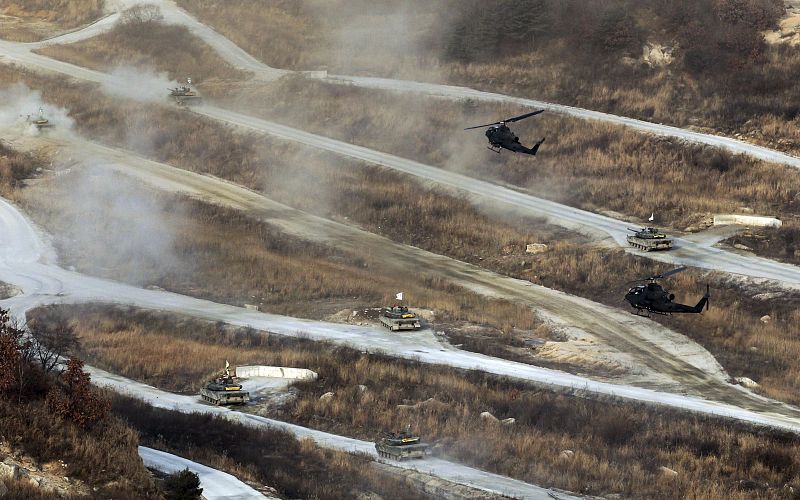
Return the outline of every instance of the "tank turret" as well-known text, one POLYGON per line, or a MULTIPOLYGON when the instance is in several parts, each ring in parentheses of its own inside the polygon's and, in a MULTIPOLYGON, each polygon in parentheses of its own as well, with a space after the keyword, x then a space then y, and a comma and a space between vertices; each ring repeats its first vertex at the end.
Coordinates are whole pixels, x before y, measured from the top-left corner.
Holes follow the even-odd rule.
POLYGON ((32 119, 28 114, 28 121, 39 130, 53 127, 53 125, 44 115, 43 108, 39 107, 39 114, 38 118, 32 119))
POLYGON ((626 228, 635 234, 627 236, 628 243, 633 247, 644 251, 659 250, 667 250, 672 248, 672 239, 668 238, 666 234, 654 227, 646 227, 640 229, 626 228))
POLYGON ((421 324, 419 319, 416 314, 410 311, 407 306, 393 305, 395 306, 383 308, 379 317, 379 321, 391 331, 406 330, 416 330, 421 328, 421 324))
POLYGON ((406 430, 396 433, 386 431, 381 434, 375 444, 378 455, 384 458, 390 458, 396 460, 401 460, 420 458, 430 455, 429 444, 422 442, 420 437, 412 434, 408 428, 406 430))
POLYGON ((203 400, 217 405, 238 404, 243 404, 249 402, 250 398, 249 392, 242 390, 242 385, 237 381, 236 377, 231 375, 228 362, 226 361, 225 369, 223 373, 210 381, 201 389, 200 394, 203 400))
POLYGON ((178 105, 182 106, 198 104, 202 103, 202 99, 197 92, 191 86, 191 78, 187 78, 187 85, 179 86, 175 88, 169 88, 170 96, 178 105))

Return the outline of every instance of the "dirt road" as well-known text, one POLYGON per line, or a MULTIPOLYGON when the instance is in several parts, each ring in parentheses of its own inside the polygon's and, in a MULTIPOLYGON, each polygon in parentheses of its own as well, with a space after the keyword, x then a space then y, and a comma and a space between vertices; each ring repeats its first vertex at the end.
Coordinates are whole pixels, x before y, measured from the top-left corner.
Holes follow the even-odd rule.
MULTIPOLYGON (((605 216, 573 208, 481 180, 384 153, 253 117, 211 106, 198 106, 194 112, 233 125, 353 158, 401 171, 467 194, 478 203, 486 203, 525 215, 544 218, 550 223, 600 238, 611 236, 616 243, 624 246, 628 223, 605 216)), ((800 287, 800 268, 753 256, 736 254, 676 237, 674 251, 663 253, 641 253, 627 247, 627 251, 665 262, 727 272, 753 278, 775 281, 795 288, 800 287)), ((0 58, 26 66, 64 74, 80 79, 114 85, 116 77, 31 53, 22 43, 0 42, 0 58)))
MULTIPOLYGON (((265 427, 287 431, 299 439, 311 439, 322 447, 352 453, 358 453, 368 455, 374 460, 391 466, 398 469, 414 470, 492 494, 505 495, 512 498, 539 499, 550 499, 549 493, 551 490, 527 483, 437 458, 400 462, 379 458, 373 443, 328 433, 223 407, 212 406, 203 403, 195 396, 186 396, 174 394, 94 368, 88 367, 93 383, 110 388, 114 390, 143 400, 152 406, 189 413, 193 412, 220 415, 235 422, 254 427, 265 427)), ((559 492, 557 498, 572 499, 578 498, 559 492)))
POLYGON ((647 253, 635 251, 627 246, 626 239, 630 223, 602 215, 563 205, 458 173, 445 170, 389 154, 296 129, 272 122, 211 106, 203 106, 195 109, 196 113, 236 126, 314 147, 352 158, 394 169, 469 195, 476 204, 502 205, 506 210, 528 216, 545 218, 548 222, 595 237, 609 236, 628 251, 658 261, 722 271, 754 278, 770 280, 800 288, 800 268, 766 259, 753 256, 744 256, 682 238, 675 238, 673 252, 647 253))
POLYGON ((286 233, 308 240, 327 243, 356 254, 366 247, 381 258, 382 266, 401 275, 410 269, 432 276, 436 276, 485 296, 505 299, 528 305, 557 328, 571 331, 573 336, 578 331, 630 356, 628 366, 635 367, 631 374, 617 381, 673 390, 683 390, 701 396, 708 391, 710 383, 724 383, 727 377, 713 356, 695 342, 653 321, 588 300, 499 274, 412 246, 399 244, 388 239, 360 229, 306 213, 276 202, 258 193, 212 176, 198 174, 137 157, 125 151, 74 138, 61 140, 25 138, 26 142, 60 148, 58 156, 115 171, 138 179, 158 189, 186 194, 216 204, 244 211, 279 228, 286 233))
POLYGON ((382 328, 373 328, 305 320, 258 312, 157 290, 146 290, 110 281, 84 276, 45 262, 51 251, 24 216, 9 203, 0 199, 0 232, 4 237, 0 242, 2 260, 0 264, 0 281, 13 284, 22 291, 19 295, 0 302, 0 307, 7 308, 20 318, 28 310, 45 304, 64 303, 111 302, 170 312, 292 336, 299 336, 351 346, 360 350, 383 352, 396 357, 484 372, 588 394, 600 394, 714 415, 800 432, 800 409, 753 395, 737 387, 712 384, 706 397, 688 396, 632 386, 602 382, 553 370, 458 350, 441 343, 431 334, 427 338, 394 335, 382 328), (15 254, 13 249, 27 251, 24 255, 15 254), (718 395, 720 401, 709 400, 718 395))
POLYGON ((139 446, 138 451, 146 467, 170 474, 188 469, 198 475, 203 497, 208 500, 255 500, 268 498, 230 474, 223 472, 193 461, 168 453, 150 448, 139 446))
MULTIPOLYGON (((571 106, 477 90, 468 87, 382 78, 339 75, 329 75, 324 71, 312 71, 305 74, 332 83, 399 92, 408 92, 451 99, 464 99, 513 104, 520 107, 538 108, 583 119, 594 120, 620 125, 651 134, 672 137, 687 141, 724 148, 734 153, 747 155, 767 161, 800 167, 800 158, 775 150, 727 137, 693 131, 676 127, 571 106)), ((221 34, 201 22, 179 7, 171 0, 119 0, 120 8, 127 8, 138 3, 154 4, 159 6, 166 22, 186 26, 192 33, 215 49, 220 56, 235 68, 251 72, 256 77, 263 80, 271 80, 295 72, 271 67, 259 61, 221 34)), ((32 49, 44 43, 70 43, 96 35, 114 26, 107 18, 82 29, 36 44, 24 44, 32 49)))
MULTIPOLYGON (((722 369, 710 354, 694 342, 652 321, 606 306, 519 280, 502 276, 471 265, 413 247, 397 244, 385 238, 342 224, 308 214, 277 203, 259 194, 228 182, 135 157, 126 152, 80 140, 69 149, 69 155, 78 160, 83 154, 86 161, 131 175, 159 188, 198 196, 211 202, 247 211, 299 237, 331 243, 350 251, 368 247, 380 254, 387 265, 398 271, 413 268, 448 280, 482 294, 527 303, 554 324, 566 329, 580 330, 630 356, 632 365, 641 367, 641 373, 631 375, 625 382, 646 387, 679 392, 760 412, 780 411, 793 416, 796 409, 773 402, 727 383, 722 369)), ((516 376, 502 365, 510 362, 455 350, 440 344, 432 335, 400 338, 374 331, 365 339, 366 331, 355 327, 311 322, 267 315, 281 325, 297 323, 303 327, 281 327, 282 332, 308 331, 312 323, 318 337, 346 343, 355 342, 360 347, 385 350, 421 360, 495 372, 487 366, 496 364, 500 373, 516 376)), ((77 280, 78 289, 88 282, 95 283, 89 296, 102 301, 104 282, 56 270, 51 267, 34 274, 40 278, 32 286, 33 290, 56 285, 62 293, 69 288, 62 283, 77 280)), ((235 324, 251 324, 245 319, 236 317, 237 308, 220 305, 204 310, 191 299, 169 294, 173 297, 181 297, 174 307, 164 300, 161 308, 217 320, 222 318, 235 324)), ((151 292, 128 287, 107 290, 106 300, 130 300, 144 307, 158 307, 158 299, 142 298, 151 292)), ((4 219, 14 222, 7 231, 25 233, 18 241, 38 237, 27 223, 6 213, 4 219)), ((27 243, 6 253, 24 252, 34 256, 35 243, 27 243)), ((263 323, 258 319, 259 328, 275 330, 274 322, 263 323)), ((0 279, 24 287, 12 277, 4 278, 0 272, 0 279)), ((572 376, 555 376, 562 384, 572 376)), ((70 295, 86 297, 88 293, 75 291, 70 295)))

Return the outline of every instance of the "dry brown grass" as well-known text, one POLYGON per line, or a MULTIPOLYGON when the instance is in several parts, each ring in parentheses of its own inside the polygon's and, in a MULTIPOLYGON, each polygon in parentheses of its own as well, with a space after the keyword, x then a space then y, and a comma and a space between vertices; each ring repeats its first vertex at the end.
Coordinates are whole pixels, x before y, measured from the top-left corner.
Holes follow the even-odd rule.
POLYGON ((165 24, 157 21, 141 22, 132 21, 118 23, 112 30, 92 38, 68 45, 52 45, 35 51, 43 55, 74 64, 102 71, 109 71, 120 66, 129 66, 152 69, 168 74, 171 79, 183 82, 188 77, 201 84, 210 79, 233 80, 243 78, 245 74, 229 65, 209 46, 190 33, 188 29, 182 26, 165 24))
POLYGON ((527 385, 477 373, 419 364, 301 340, 288 340, 259 333, 220 334, 216 325, 189 327, 154 314, 127 315, 124 311, 86 306, 60 306, 72 318, 88 345, 106 344, 102 350, 87 352, 93 362, 127 374, 139 373, 146 383, 165 381, 164 388, 175 388, 180 382, 162 377, 164 363, 171 363, 177 372, 192 374, 199 362, 217 370, 222 356, 231 355, 234 362, 250 362, 310 368, 320 373, 317 381, 298 383, 299 398, 280 412, 281 417, 308 426, 370 440, 382 429, 409 424, 427 438, 439 442, 438 454, 482 468, 532 482, 595 495, 615 493, 652 498, 779 498, 800 486, 800 442, 794 437, 765 433, 756 434, 726 422, 626 403, 591 401, 535 389, 527 385), (485 410, 500 418, 517 418, 512 427, 486 423, 478 415, 485 410), (417 403, 431 398, 441 402, 416 410, 400 410, 396 405, 417 403), (337 394, 332 401, 319 401, 319 396, 329 390, 337 394), (663 465, 679 472, 671 478, 659 470, 663 465), (560 456, 564 448, 575 452, 569 460, 560 456), (174 348, 191 356, 171 357, 174 348), (162 347, 160 358, 151 348, 152 344, 162 347), (365 393, 358 389, 359 383, 367 386, 365 393))
POLYGON ((382 498, 414 499, 419 498, 437 498, 404 482, 402 476, 388 474, 375 467, 364 457, 321 448, 311 440, 298 440, 288 432, 264 428, 255 428, 231 422, 220 416, 193 414, 154 408, 141 401, 117 394, 114 398, 115 412, 139 430, 144 443, 228 472, 243 480, 256 482, 273 488, 284 498, 341 499, 375 495, 382 498))
POLYGON ((0 441, 8 444, 14 449, 37 460, 39 464, 61 460, 66 464, 63 474, 83 481, 98 491, 98 496, 118 498, 157 498, 155 487, 138 454, 138 435, 118 418, 109 417, 88 432, 52 414, 43 400, 18 403, 0 399, 0 441))
POLYGON ((397 290, 404 290, 417 306, 432 309, 443 318, 477 322, 501 329, 519 328, 532 329, 540 325, 534 313, 524 305, 486 298, 441 280, 427 279, 410 269, 406 272, 388 271, 381 266, 381 255, 372 256, 368 248, 355 255, 326 245, 312 243, 288 236, 272 226, 235 211, 171 195, 156 194, 131 181, 95 172, 89 175, 63 176, 25 191, 22 196, 27 211, 53 235, 65 265, 72 265, 82 272, 145 286, 155 286, 194 296, 237 305, 258 304, 263 310, 306 317, 321 318, 347 307, 378 306, 391 301, 397 290), (90 207, 76 198, 93 200, 90 207))
MULTIPOLYGON (((127 103, 110 100, 87 85, 68 86, 37 77, 26 76, 28 83, 69 109, 85 132, 114 144, 122 144, 154 158, 190 170, 213 174, 268 193, 277 200, 325 216, 348 220, 398 241, 480 265, 489 269, 620 307, 627 307, 622 298, 631 278, 653 275, 668 268, 622 252, 588 248, 579 240, 530 220, 510 220, 506 213, 490 217, 480 214, 469 202, 438 192, 432 192, 404 176, 284 142, 236 133, 211 121, 198 117, 186 122, 181 112, 163 108, 140 109, 127 103), (535 241, 550 244, 550 251, 533 257, 524 253, 524 243, 535 241), (136 131, 136 141, 130 140, 131 131, 136 131)), ((731 374, 749 376, 763 385, 762 391, 796 403, 798 380, 791 369, 800 353, 791 342, 790 312, 798 305, 797 295, 787 293, 781 301, 761 301, 748 298, 758 292, 714 278, 684 273, 679 280, 667 283, 682 299, 695 300, 709 278, 715 289, 711 307, 719 313, 687 318, 658 318, 668 326, 691 337, 715 354, 731 374), (750 340, 769 333, 771 341, 790 349, 751 350, 750 340), (758 319, 766 313, 777 318, 766 331, 758 319)), ((429 294, 431 307, 446 311, 448 305, 435 302, 441 300, 459 302, 449 292, 429 294)), ((766 183, 765 192, 780 193, 785 187, 782 179, 775 183, 766 183)), ((436 149, 423 131, 421 137, 432 151, 436 149)), ((735 169, 743 168, 737 160, 731 160, 735 169)), ((753 200, 756 208, 768 202, 753 200)))
POLYGON ((105 0, 0 0, 0 11, 5 16, 0 23, 0 37, 16 41, 29 42, 39 40, 57 32, 74 28, 93 21, 102 16, 105 0))
MULTIPOLYGON (((266 88, 261 84, 232 95, 232 87, 226 82, 210 82, 207 92, 233 107, 326 135, 452 169, 513 184, 557 201, 592 210, 611 210, 641 218, 658 208, 660 223, 684 228, 700 214, 734 211, 745 205, 759 212, 785 214, 800 189, 794 169, 732 156, 719 150, 646 136, 621 127, 558 116, 548 116, 515 127, 522 137, 550 136, 545 149, 531 169, 532 158, 511 154, 492 157, 483 149, 484 139, 477 133, 461 133, 462 124, 516 113, 520 110, 505 106, 435 100, 325 84, 296 77, 266 88)), ((71 46, 48 48, 42 53, 103 70, 120 61, 154 61, 160 70, 181 69, 172 75, 188 74, 196 67, 201 78, 209 74, 226 77, 232 71, 207 46, 194 40, 185 28, 153 22, 119 26, 113 32, 71 46), (188 58, 179 50, 162 50, 166 47, 197 47, 198 54, 188 58), (140 31, 153 32, 142 38, 140 31)))
POLYGON ((281 0, 254 3, 246 0, 236 0, 225 2, 224 6, 213 0, 202 0, 189 2, 179 1, 179 5, 195 15, 200 13, 209 14, 214 11, 214 15, 201 15, 200 19, 221 32, 239 46, 267 64, 280 68, 305 69, 321 64, 324 59, 314 52, 324 47, 324 41, 314 20, 308 16, 301 2, 281 0), (312 46, 316 50, 306 50, 312 46))
POLYGON ((642 219, 655 211, 660 224, 684 228, 700 214, 736 211, 739 207, 749 206, 759 213, 798 213, 794 199, 800 192, 800 182, 795 169, 731 155, 719 150, 641 134, 622 127, 546 113, 532 120, 514 125, 514 130, 528 143, 547 135, 547 141, 535 159, 522 155, 504 154, 494 155, 484 149, 485 139, 479 131, 463 132, 463 126, 520 113, 519 108, 469 102, 458 102, 327 84, 292 76, 268 87, 261 85, 233 94, 220 87, 216 92, 226 105, 303 129, 441 167, 519 186, 534 194, 563 203, 595 211, 611 210, 642 219))
POLYGON ((42 154, 28 153, 23 153, 13 149, 0 142, 0 195, 7 197, 13 196, 15 189, 21 188, 24 184, 24 180, 36 176, 45 165, 45 158, 42 154))
MULTIPOLYGON (((719 6, 742 7, 746 3, 697 2, 687 22, 677 13, 685 4, 657 4, 653 2, 527 2, 528 11, 566 10, 550 17, 535 20, 550 27, 527 38, 527 43, 486 43, 489 54, 473 54, 461 62, 448 57, 452 43, 447 41, 459 16, 475 14, 470 27, 483 23, 488 25, 475 35, 504 32, 501 26, 508 16, 485 15, 493 9, 504 12, 509 2, 493 7, 483 2, 452 3, 408 2, 288 2, 284 0, 262 0, 256 10, 251 2, 208 0, 195 1, 181 0, 178 4, 269 65, 294 69, 326 69, 339 74, 363 74, 463 84, 508 94, 542 99, 681 126, 704 126, 730 135, 743 134, 751 141, 799 153, 796 74, 800 65, 800 51, 791 47, 762 47, 760 31, 770 19, 753 19, 748 15, 734 27, 726 26, 722 15, 713 14, 719 6), (616 8, 630 11, 646 40, 677 46, 678 61, 664 68, 622 62, 623 53, 598 54, 591 32, 598 26, 597 15, 616 8), (682 60, 694 45, 722 65, 730 63, 731 53, 741 48, 744 40, 753 45, 752 53, 742 55, 746 61, 696 74, 682 60), (748 35, 733 42, 726 37, 737 30, 748 35), (277 43, 268 34, 286 33, 277 43)), ((639 44, 627 55, 640 56, 639 44)), ((769 2, 752 2, 750 6, 766 7, 769 2)))

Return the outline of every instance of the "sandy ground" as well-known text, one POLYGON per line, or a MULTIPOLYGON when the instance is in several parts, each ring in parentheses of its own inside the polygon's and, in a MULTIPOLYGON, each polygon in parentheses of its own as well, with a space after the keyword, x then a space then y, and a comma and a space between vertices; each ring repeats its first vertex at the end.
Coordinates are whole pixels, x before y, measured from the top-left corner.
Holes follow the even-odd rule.
POLYGON ((146 467, 169 474, 187 469, 197 474, 200 480, 203 497, 208 500, 243 500, 268 498, 231 475, 172 454, 145 447, 139 445, 139 454, 146 467))
POLYGON ((787 44, 795 46, 800 45, 800 0, 785 0, 786 12, 785 16, 780 20, 778 29, 764 33, 765 41, 771 44, 787 44))

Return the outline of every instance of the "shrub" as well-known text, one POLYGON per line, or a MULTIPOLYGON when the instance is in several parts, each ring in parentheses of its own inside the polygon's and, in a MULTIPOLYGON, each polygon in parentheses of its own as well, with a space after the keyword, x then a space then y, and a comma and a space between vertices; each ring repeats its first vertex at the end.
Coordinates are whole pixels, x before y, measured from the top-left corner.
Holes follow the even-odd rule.
POLYGON ((176 472, 167 476, 164 481, 164 492, 166 500, 195 500, 201 498, 203 488, 200 488, 200 481, 198 475, 187 468, 183 470, 176 472))
POLYGON ((85 429, 104 419, 110 411, 110 401, 99 396, 91 387, 89 374, 82 370, 83 362, 74 358, 67 361, 67 368, 62 377, 64 385, 53 389, 47 394, 47 405, 57 415, 76 424, 80 427, 85 429))

